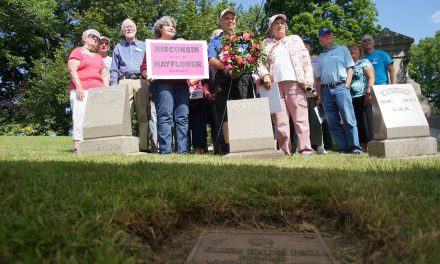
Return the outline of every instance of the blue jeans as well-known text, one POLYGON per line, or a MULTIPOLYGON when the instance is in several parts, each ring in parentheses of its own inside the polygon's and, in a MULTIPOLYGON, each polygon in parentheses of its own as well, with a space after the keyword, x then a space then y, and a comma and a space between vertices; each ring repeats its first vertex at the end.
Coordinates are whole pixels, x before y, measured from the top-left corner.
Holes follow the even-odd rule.
POLYGON ((188 153, 188 133, 189 123, 188 119, 189 111, 189 90, 187 86, 181 86, 154 80, 151 84, 151 90, 156 108, 157 120, 157 130, 159 149, 160 154, 170 154, 173 152, 172 147, 172 132, 173 122, 175 128, 177 153, 188 153))
POLYGON ((359 144, 357 125, 351 98, 350 90, 347 89, 343 84, 334 88, 321 88, 322 101, 330 132, 332 136, 335 140, 341 153, 349 153, 358 152, 362 150, 359 144), (344 128, 340 125, 341 117, 344 124, 344 128))

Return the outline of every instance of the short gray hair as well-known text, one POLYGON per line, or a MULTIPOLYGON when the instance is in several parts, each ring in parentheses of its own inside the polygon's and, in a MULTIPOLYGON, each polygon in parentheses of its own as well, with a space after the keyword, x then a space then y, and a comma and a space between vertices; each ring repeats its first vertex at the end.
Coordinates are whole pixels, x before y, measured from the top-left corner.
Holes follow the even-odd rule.
POLYGON ((162 34, 162 30, 163 26, 170 24, 174 27, 176 27, 176 23, 177 24, 175 19, 169 16, 163 16, 155 22, 154 27, 154 34, 155 38, 160 38, 162 34))
POLYGON ((128 18, 124 20, 121 25, 121 30, 120 28, 121 32, 127 25, 127 24, 132 23, 134 25, 134 29, 137 30, 137 27, 135 23, 132 19, 128 18))

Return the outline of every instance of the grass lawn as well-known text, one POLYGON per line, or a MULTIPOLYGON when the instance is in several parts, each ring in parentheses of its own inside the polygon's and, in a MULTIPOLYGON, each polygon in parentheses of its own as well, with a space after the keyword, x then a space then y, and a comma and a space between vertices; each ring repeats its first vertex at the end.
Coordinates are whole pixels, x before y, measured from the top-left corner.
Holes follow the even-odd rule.
POLYGON ((263 231, 278 230, 300 232, 320 232, 327 240, 338 259, 346 263, 440 263, 440 156, 393 159, 368 158, 367 154, 357 156, 332 153, 326 156, 314 155, 309 158, 293 156, 277 161, 229 159, 211 155, 173 155, 163 156, 150 154, 130 156, 116 154, 79 156, 70 154, 71 140, 66 137, 0 137, 0 263, 153 263, 158 262, 183 263, 185 257, 163 260, 163 247, 175 237, 200 227, 207 228, 259 229, 263 231))

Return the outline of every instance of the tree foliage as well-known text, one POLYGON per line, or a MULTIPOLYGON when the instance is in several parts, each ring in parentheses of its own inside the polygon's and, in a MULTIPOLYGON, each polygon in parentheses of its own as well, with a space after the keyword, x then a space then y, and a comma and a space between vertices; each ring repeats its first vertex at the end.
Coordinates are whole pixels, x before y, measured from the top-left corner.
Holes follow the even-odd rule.
MULTIPOLYGON (((361 37, 365 34, 377 35, 381 28, 373 23, 377 21, 377 10, 373 2, 369 0, 317 0, 313 1, 281 0, 268 0, 265 5, 265 10, 269 17, 275 14, 282 13, 287 16, 290 31, 304 38, 310 38, 315 47, 319 47, 318 32, 320 28, 324 27, 331 28, 336 36, 339 43, 344 44, 360 42, 361 37)), ((267 29, 267 21, 264 29, 267 29)))
POLYGON ((411 77, 421 85, 422 94, 428 98, 431 103, 433 103, 438 112, 440 109, 440 31, 437 31, 435 37, 429 37, 421 40, 418 45, 413 45, 410 50, 410 55, 411 57, 409 67, 411 77))

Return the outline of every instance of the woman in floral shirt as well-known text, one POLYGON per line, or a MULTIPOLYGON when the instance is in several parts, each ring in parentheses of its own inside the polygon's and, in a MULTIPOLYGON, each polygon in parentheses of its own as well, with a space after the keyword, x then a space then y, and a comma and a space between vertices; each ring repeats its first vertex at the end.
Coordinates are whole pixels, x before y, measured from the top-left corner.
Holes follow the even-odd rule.
POLYGON ((352 97, 352 101, 357 122, 359 139, 361 145, 364 151, 366 151, 367 145, 373 138, 372 110, 371 103, 371 90, 375 79, 373 66, 368 59, 363 59, 362 46, 355 44, 348 46, 348 47, 355 64, 353 71, 353 76, 350 90, 352 97))

